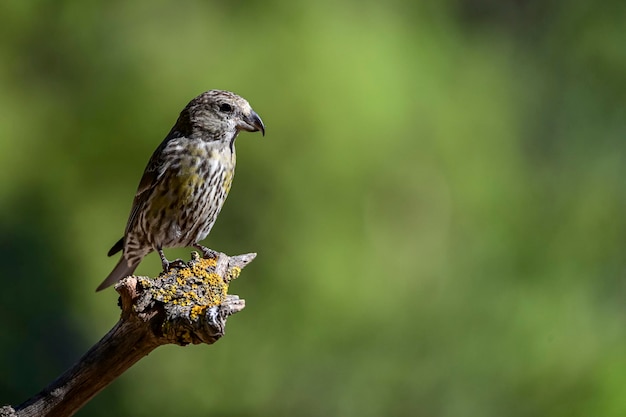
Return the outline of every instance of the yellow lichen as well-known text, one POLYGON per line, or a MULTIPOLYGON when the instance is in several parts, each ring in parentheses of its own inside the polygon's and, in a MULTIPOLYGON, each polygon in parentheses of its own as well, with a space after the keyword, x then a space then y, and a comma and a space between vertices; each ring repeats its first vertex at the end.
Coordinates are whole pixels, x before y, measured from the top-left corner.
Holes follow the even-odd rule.
MULTIPOLYGON (((237 277, 242 270, 236 267, 229 270, 228 275, 225 279, 214 272, 218 259, 210 258, 200 258, 198 254, 194 251, 190 264, 186 268, 176 269, 161 274, 158 279, 163 280, 159 288, 149 289, 157 301, 183 309, 191 321, 196 321, 205 315, 207 308, 220 305, 227 295, 228 287, 228 281, 237 277)), ((184 341, 189 342, 188 335, 181 335, 184 341)))
POLYGON ((241 272, 241 268, 239 267, 233 266, 229 271, 229 279, 232 280, 238 278, 241 272))
POLYGON ((204 314, 207 308, 207 306, 200 306, 196 305, 191 308, 190 314, 190 318, 193 320, 197 320, 200 315, 204 314))
POLYGON ((217 259, 213 258, 203 258, 199 260, 198 264, 201 265, 202 265, 203 268, 213 267, 217 266, 217 259))

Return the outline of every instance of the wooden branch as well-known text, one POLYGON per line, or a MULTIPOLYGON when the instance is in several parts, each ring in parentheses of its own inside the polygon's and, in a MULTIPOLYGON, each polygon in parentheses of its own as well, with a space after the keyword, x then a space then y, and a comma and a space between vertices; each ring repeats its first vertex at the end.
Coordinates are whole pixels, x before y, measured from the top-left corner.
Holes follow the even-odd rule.
POLYGON ((0 417, 63 417, 72 415, 94 396, 134 364, 159 346, 167 344, 181 345, 205 343, 212 344, 224 335, 227 317, 245 308, 245 301, 237 296, 227 294, 229 282, 237 277, 243 268, 256 257, 254 253, 230 257, 219 252, 217 258, 203 259, 194 251, 191 259, 183 268, 174 268, 155 279, 132 276, 123 279, 114 287, 120 295, 121 317, 115 326, 73 366, 38 394, 15 408, 8 406, 0 408, 0 417))

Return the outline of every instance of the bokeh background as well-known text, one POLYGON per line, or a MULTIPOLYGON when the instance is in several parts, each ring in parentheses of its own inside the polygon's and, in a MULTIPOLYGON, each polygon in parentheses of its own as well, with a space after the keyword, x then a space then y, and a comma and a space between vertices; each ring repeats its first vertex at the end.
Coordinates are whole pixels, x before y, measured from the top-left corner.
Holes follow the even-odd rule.
MULTIPOLYGON (((246 310, 230 319, 226 337, 213 346, 163 347, 149 355, 84 407, 76 416, 537 416, 626 416, 626 34, 624 1, 462 0, 268 2, 5 0, 0 5, 0 259, 2 267, 0 354, 0 403, 17 405, 41 389, 72 364, 118 320, 115 291, 93 292, 118 260, 105 257, 108 249, 122 234, 137 184, 148 159, 189 99, 210 88, 230 89, 247 98, 266 123, 267 136, 243 134, 238 139, 238 167, 233 189, 207 245, 230 254, 258 251, 259 257, 230 288, 248 301, 246 310)), ((150 255, 137 272, 154 276, 160 270, 158 256, 150 255)), ((167 252, 172 256, 189 256, 189 250, 167 252)))

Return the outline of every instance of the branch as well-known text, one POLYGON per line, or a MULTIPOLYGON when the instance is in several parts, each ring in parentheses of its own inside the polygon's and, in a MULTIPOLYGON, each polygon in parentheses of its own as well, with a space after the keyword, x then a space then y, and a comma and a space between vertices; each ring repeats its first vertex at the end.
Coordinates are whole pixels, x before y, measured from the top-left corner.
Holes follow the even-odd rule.
POLYGON ((120 281, 114 288, 120 295, 121 317, 115 326, 73 366, 42 391, 14 409, 9 406, 0 407, 0 417, 63 417, 72 415, 94 396, 134 364, 159 346, 167 344, 181 345, 205 343, 212 344, 224 335, 227 317, 242 310, 245 306, 245 301, 237 296, 226 294, 231 280, 236 278, 244 267, 256 257, 254 253, 230 257, 220 252, 216 258, 199 258, 198 253, 192 252, 192 259, 182 268, 174 268, 155 279, 131 276, 120 281))

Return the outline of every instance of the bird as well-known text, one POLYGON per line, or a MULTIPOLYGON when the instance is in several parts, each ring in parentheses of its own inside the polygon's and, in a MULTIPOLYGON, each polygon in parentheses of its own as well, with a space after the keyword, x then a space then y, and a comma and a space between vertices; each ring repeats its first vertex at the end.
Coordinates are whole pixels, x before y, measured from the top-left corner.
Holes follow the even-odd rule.
POLYGON ((157 251, 161 259, 163 270, 167 271, 176 263, 181 264, 181 260, 167 261, 163 248, 194 247, 200 250, 205 257, 212 257, 217 253, 199 243, 209 235, 231 187, 236 164, 235 141, 240 131, 261 132, 265 136, 265 127, 260 117, 245 99, 232 92, 221 90, 209 90, 191 100, 181 112, 176 122, 162 142, 153 153, 140 180, 123 237, 107 252, 110 257, 121 251, 122 255, 116 266, 95 291, 101 291, 133 273, 143 258, 153 251, 157 251))

